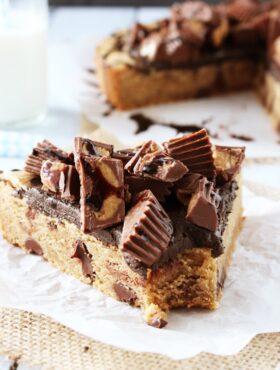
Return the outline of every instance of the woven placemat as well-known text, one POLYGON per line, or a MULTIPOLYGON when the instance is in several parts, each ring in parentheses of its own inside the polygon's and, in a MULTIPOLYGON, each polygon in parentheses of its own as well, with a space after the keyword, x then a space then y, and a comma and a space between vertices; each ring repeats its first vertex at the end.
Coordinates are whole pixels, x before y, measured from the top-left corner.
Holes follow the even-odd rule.
POLYGON ((149 353, 137 353, 127 351, 94 341, 60 324, 45 316, 12 309, 0 308, 0 353, 8 356, 12 359, 45 369, 66 370, 132 370, 177 370, 181 369, 206 370, 274 370, 280 362, 280 333, 257 335, 239 354, 232 356, 219 356, 206 353, 202 353, 190 359, 175 361, 161 355, 149 353))

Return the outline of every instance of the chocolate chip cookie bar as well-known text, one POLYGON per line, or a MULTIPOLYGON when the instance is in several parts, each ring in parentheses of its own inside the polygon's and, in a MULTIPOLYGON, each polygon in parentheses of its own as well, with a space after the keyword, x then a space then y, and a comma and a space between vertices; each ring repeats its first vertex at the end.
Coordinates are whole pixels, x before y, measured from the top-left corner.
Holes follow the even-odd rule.
POLYGON ((178 307, 200 307, 213 310, 218 307, 224 282, 242 223, 241 188, 240 171, 244 157, 244 147, 226 147, 212 145, 206 131, 202 130, 195 133, 172 139, 160 145, 151 140, 138 147, 117 151, 110 145, 76 137, 73 152, 67 153, 47 141, 38 144, 27 159, 24 170, 5 172, 0 175, 0 226, 5 239, 29 253, 37 254, 62 271, 98 289, 109 296, 142 309, 145 321, 150 325, 160 328, 167 324, 168 310, 178 307))

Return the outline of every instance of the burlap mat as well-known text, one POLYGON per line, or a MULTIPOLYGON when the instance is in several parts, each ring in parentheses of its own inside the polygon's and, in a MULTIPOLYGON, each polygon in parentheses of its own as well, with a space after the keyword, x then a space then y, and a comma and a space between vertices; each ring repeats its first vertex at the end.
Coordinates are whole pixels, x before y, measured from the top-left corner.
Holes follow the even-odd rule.
POLYGON ((162 355, 130 352, 94 341, 44 316, 17 310, 0 308, 0 353, 8 356, 12 359, 45 369, 68 370, 127 370, 153 370, 157 369, 164 370, 177 370, 181 369, 202 370, 275 370, 276 365, 280 363, 280 333, 257 335, 239 354, 232 356, 218 356, 206 353, 202 353, 190 359, 174 361, 162 355))

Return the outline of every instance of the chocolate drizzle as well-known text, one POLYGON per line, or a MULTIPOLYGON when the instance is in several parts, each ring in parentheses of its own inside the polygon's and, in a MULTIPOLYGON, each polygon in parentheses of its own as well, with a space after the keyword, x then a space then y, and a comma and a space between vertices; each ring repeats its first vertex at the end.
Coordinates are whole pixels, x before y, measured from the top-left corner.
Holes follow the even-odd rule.
POLYGON ((169 127, 173 129, 175 129, 177 134, 182 133, 191 133, 195 132, 204 128, 205 123, 209 122, 210 119, 204 120, 200 125, 192 124, 186 124, 182 125, 174 123, 164 123, 147 116, 141 113, 135 113, 137 114, 130 115, 130 119, 134 121, 137 125, 137 130, 136 128, 135 134, 138 134, 146 131, 151 127, 155 125, 157 125, 165 127, 169 127))

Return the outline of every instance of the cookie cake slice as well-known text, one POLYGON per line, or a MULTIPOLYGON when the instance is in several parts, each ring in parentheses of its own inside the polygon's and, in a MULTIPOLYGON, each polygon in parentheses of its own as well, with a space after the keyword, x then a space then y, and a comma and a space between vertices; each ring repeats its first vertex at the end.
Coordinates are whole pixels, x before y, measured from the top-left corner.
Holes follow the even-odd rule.
POLYGON ((242 221, 240 169, 244 158, 244 147, 212 146, 205 129, 195 133, 172 139, 160 145, 150 140, 137 148, 115 151, 112 145, 96 142, 80 137, 75 138, 74 153, 68 153, 45 141, 37 145, 27 159, 24 170, 5 172, 0 175, 0 226, 5 240, 29 253, 37 254, 62 271, 98 289, 111 297, 141 308, 146 322, 155 327, 164 327, 167 323, 168 310, 178 307, 202 307, 208 309, 217 309, 225 279, 242 221))

